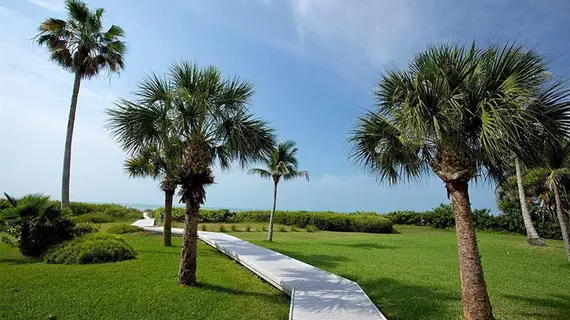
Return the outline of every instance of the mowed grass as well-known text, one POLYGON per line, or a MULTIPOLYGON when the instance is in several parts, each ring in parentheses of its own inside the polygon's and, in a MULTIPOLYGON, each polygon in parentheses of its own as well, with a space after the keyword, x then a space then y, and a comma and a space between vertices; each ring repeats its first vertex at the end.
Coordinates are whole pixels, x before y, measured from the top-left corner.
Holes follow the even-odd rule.
MULTIPOLYGON (((264 233, 233 233, 238 237, 280 252, 358 282, 372 300, 390 320, 462 319, 457 251, 454 231, 437 231, 422 227, 396 226, 400 234, 377 234, 321 232, 311 233, 280 233, 275 235, 274 243, 266 242, 264 233)), ((564 253, 562 241, 547 241, 549 247, 531 247, 526 244, 525 237, 490 233, 478 233, 479 246, 492 305, 497 319, 522 320, 526 319, 559 320, 570 320, 570 267, 564 253)))
MULTIPOLYGON (((180 252, 180 237, 173 237, 174 247, 166 248, 161 246, 161 235, 138 233, 125 236, 126 240, 138 251, 137 259, 124 262, 95 265, 52 265, 23 259, 15 248, 0 243, 0 319, 46 319, 51 313, 59 319, 244 319, 287 319, 289 308, 289 298, 274 288, 258 279, 248 271, 206 244, 199 243, 198 274, 200 287, 178 288, 177 280, 180 252)), ((102 229, 107 229, 111 224, 104 224, 102 229)))

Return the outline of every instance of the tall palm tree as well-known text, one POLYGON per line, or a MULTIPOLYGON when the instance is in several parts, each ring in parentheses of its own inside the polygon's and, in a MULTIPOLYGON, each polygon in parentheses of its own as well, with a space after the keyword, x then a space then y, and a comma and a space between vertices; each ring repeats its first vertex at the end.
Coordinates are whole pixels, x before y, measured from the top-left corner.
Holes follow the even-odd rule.
POLYGON ((270 217, 269 228, 267 240, 272 242, 273 236, 273 228, 274 216, 276 208, 277 192, 277 188, 281 178, 285 180, 291 180, 297 178, 305 178, 309 182, 309 175, 307 171, 298 169, 298 161, 296 157, 298 150, 299 149, 295 147, 296 143, 290 140, 288 141, 282 141, 274 148, 272 153, 262 161, 265 165, 266 169, 258 168, 250 169, 248 173, 258 175, 263 178, 268 179, 272 179, 274 184, 273 205, 270 217))
POLYGON ((530 212, 528 208, 525 189, 524 190, 523 176, 520 162, 518 158, 515 158, 515 167, 517 183, 519 199, 520 203, 523 220, 525 226, 527 237, 527 241, 530 245, 537 246, 546 246, 546 243, 541 239, 536 230, 534 226, 530 212))
POLYGON ((136 153, 150 145, 162 145, 164 133, 180 140, 183 146, 180 157, 181 163, 177 176, 177 182, 181 189, 179 193, 186 204, 184 234, 178 280, 180 285, 196 285, 196 267, 198 212, 206 197, 206 187, 215 183, 211 168, 217 163, 223 169, 230 169, 233 161, 237 160, 240 166, 245 167, 252 162, 261 160, 271 151, 274 143, 273 131, 266 122, 253 116, 247 107, 254 92, 251 84, 238 78, 226 79, 216 67, 201 68, 188 62, 172 65, 168 78, 163 81, 166 94, 147 94, 145 90, 136 92, 137 101, 120 100, 113 109, 108 110, 109 119, 108 127, 126 152, 136 153))
POLYGON ((160 187, 164 193, 165 197, 165 202, 163 240, 163 246, 171 246, 172 243, 171 238, 173 197, 177 187, 177 171, 180 166, 180 161, 179 156, 181 153, 178 148, 179 145, 171 142, 168 145, 162 144, 163 150, 158 146, 154 145, 141 150, 135 155, 125 161, 125 171, 132 177, 150 177, 154 179, 160 180, 160 187))
POLYGON ((69 205, 69 192, 72 139, 79 92, 82 79, 90 79, 100 74, 105 69, 110 74, 124 69, 124 55, 126 51, 126 47, 123 41, 124 31, 119 26, 113 25, 108 29, 104 29, 102 22, 104 9, 100 8, 90 11, 88 7, 84 2, 77 0, 66 0, 67 20, 48 18, 39 27, 39 33, 34 40, 40 45, 45 45, 49 50, 51 60, 75 75, 68 122, 64 156, 62 183, 62 197, 61 204, 63 209, 69 205))
POLYGON ((565 209, 563 203, 562 195, 567 196, 567 191, 565 190, 563 180, 569 181, 570 175, 570 142, 561 140, 550 143, 548 143, 546 147, 545 157, 546 167, 550 170, 550 174, 546 182, 547 186, 554 195, 555 204, 557 216, 560 226, 563 240, 568 260, 570 263, 570 224, 568 214, 569 208, 565 209))
POLYGON ((543 89, 544 82, 542 75, 548 65, 535 51, 525 51, 522 47, 510 44, 503 47, 493 46, 483 50, 478 48, 444 44, 437 46, 429 46, 426 51, 415 56, 407 70, 391 70, 381 76, 375 93, 378 103, 377 108, 361 116, 349 139, 353 147, 352 157, 355 162, 368 170, 381 181, 393 184, 402 180, 417 180, 432 170, 443 182, 451 200, 456 226, 464 319, 493 319, 492 312, 480 259, 468 191, 469 182, 479 176, 499 180, 508 167, 507 162, 513 154, 522 159, 527 159, 530 154, 537 153, 538 137, 532 136, 524 137, 530 144, 522 144, 522 129, 539 125, 544 135, 552 138, 566 135, 570 118, 568 114, 570 107, 568 91, 561 90, 560 83, 555 83, 543 89))

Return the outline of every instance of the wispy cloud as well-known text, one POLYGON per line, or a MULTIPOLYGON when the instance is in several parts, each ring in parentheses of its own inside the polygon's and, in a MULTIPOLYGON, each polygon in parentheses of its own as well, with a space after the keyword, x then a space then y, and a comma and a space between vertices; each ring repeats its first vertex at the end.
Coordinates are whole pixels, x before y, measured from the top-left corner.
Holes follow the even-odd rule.
POLYGON ((64 3, 63 0, 27 0, 30 2, 34 4, 47 10, 56 12, 59 11, 63 11, 64 7, 64 3))
POLYGON ((339 58, 348 56, 355 57, 365 63, 369 63, 375 66, 384 64, 392 59, 395 52, 402 49, 402 39, 404 35, 408 36, 416 31, 412 7, 403 1, 387 1, 369 0, 354 2, 350 2, 339 0, 324 1, 318 0, 295 0, 292 5, 292 11, 300 40, 304 46, 311 46, 317 50, 321 49, 339 58))

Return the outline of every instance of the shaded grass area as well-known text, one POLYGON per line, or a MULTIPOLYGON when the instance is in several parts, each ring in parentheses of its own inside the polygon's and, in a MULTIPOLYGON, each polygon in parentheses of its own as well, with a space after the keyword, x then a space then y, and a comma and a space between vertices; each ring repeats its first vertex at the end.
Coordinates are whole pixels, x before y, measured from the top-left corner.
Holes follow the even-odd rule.
MULTIPOLYGON (((178 288, 177 277, 180 253, 180 237, 173 237, 173 247, 165 248, 161 246, 161 236, 142 233, 123 236, 139 252, 136 260, 96 265, 48 265, 42 262, 23 259, 15 248, 0 243, 0 319, 44 319, 51 314, 56 315, 58 319, 281 319, 287 319, 289 304, 288 297, 257 278, 247 270, 205 244, 199 243, 198 276, 201 286, 193 288, 178 288)), ((103 224, 102 229, 107 229, 112 225, 117 223, 103 224)))
MULTIPOLYGON (((263 233, 234 233, 237 237, 274 250, 358 282, 373 301, 390 320, 450 319, 455 320, 462 317, 457 251, 454 231, 436 231, 425 227, 405 226, 396 226, 398 234, 375 234, 330 232, 304 233, 283 233, 276 235, 273 243, 267 242, 263 233)), ((570 266, 566 261, 562 241, 547 241, 549 247, 531 247, 526 245, 526 237, 492 233, 478 233, 479 246, 492 305, 497 319, 519 320, 530 319, 561 320, 570 319, 570 266)))

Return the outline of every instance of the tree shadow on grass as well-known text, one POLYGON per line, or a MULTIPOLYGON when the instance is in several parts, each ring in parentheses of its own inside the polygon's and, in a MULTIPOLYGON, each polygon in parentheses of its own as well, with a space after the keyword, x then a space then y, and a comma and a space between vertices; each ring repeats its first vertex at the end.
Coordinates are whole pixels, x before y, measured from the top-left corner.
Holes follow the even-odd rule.
POLYGON ((398 246, 381 244, 364 242, 363 243, 345 244, 332 244, 330 245, 339 246, 352 248, 359 249, 377 249, 382 250, 386 249, 393 250, 398 248, 398 246))
POLYGON ((305 254, 293 251, 282 250, 279 248, 278 252, 290 257, 304 262, 320 268, 331 268, 343 263, 350 261, 347 257, 322 254, 305 254))
POLYGON ((392 279, 386 278, 359 281, 357 277, 350 277, 355 280, 368 295, 371 299, 386 316, 389 320, 412 320, 435 319, 455 319, 454 313, 461 312, 461 308, 455 309, 453 304, 461 301, 460 292, 449 291, 406 283, 392 279))
POLYGON ((193 288, 198 288, 198 289, 220 293, 222 293, 239 296, 245 296, 259 298, 265 301, 275 303, 282 303, 286 296, 284 293, 278 294, 271 294, 259 292, 255 292, 235 289, 226 287, 216 284, 200 282, 193 288))
POLYGON ((530 318, 545 320, 562 320, 570 318, 570 295, 557 294, 555 295, 550 295, 551 298, 545 298, 511 295, 504 295, 508 298, 515 300, 521 301, 533 306, 533 312, 522 312, 521 314, 530 318))
POLYGON ((0 259, 0 264, 5 264, 9 266, 20 265, 32 264, 41 263, 42 261, 41 259, 37 258, 25 258, 23 257, 19 259, 13 259, 9 258, 7 259, 0 259))

